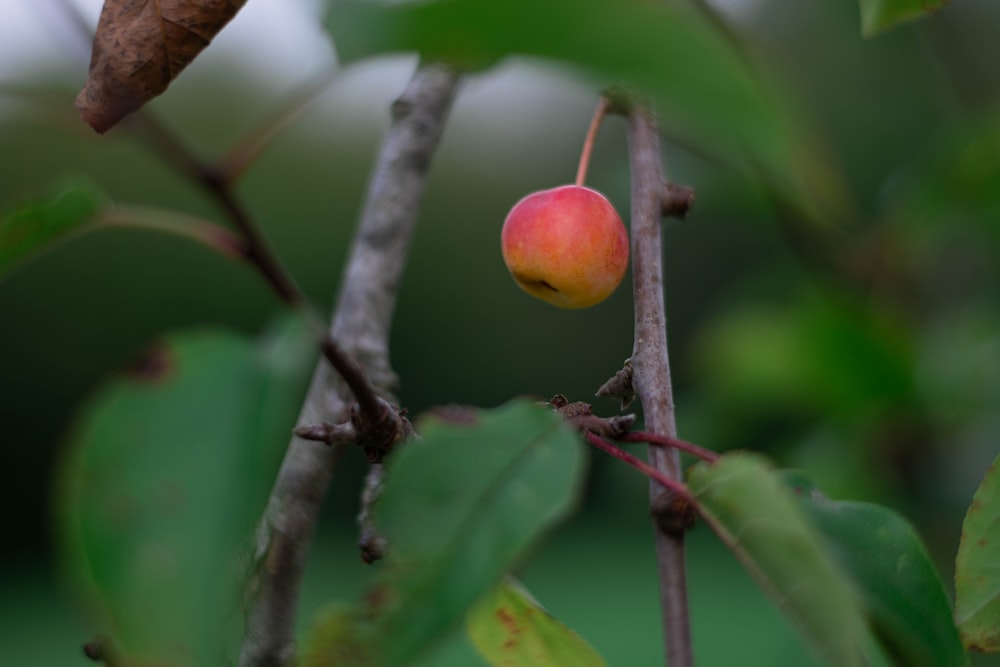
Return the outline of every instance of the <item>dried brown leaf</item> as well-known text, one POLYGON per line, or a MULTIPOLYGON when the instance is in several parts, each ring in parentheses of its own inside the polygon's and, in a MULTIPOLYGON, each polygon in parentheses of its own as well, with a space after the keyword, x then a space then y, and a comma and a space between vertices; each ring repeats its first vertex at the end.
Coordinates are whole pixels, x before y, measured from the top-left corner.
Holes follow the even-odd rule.
POLYGON ((103 133, 166 89, 168 85, 210 42, 244 4, 246 0, 105 0, 94 40, 90 68, 87 80, 76 100, 76 107, 82 118, 98 132, 103 133))

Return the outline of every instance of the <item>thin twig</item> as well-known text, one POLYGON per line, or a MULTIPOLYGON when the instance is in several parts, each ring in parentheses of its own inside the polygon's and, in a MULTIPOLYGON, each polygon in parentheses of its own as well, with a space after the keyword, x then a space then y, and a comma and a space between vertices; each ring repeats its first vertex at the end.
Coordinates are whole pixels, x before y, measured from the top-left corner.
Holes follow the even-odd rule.
POLYGON ((707 462, 715 462, 719 457, 718 453, 690 442, 676 438, 653 433, 636 431, 628 433, 618 438, 621 442, 647 443, 671 448, 688 453, 707 462))
POLYGON ((177 135, 171 131, 147 109, 135 114, 129 125, 139 136, 165 160, 203 189, 223 211, 245 240, 247 247, 247 257, 256 267, 282 300, 299 308, 307 302, 303 293, 275 253, 263 233, 233 192, 231 184, 213 165, 202 159, 177 135))
POLYGON ((274 139, 294 123, 343 71, 343 67, 336 65, 325 69, 300 85, 282 100, 281 105, 241 139, 235 142, 228 152, 217 161, 217 170, 227 182, 235 183, 274 139))
POLYGON ((376 424, 391 416, 360 365, 327 333, 291 273, 284 265, 259 226, 242 204, 225 174, 201 158, 147 110, 142 110, 132 117, 130 124, 151 147, 168 162, 199 185, 223 210, 242 237, 245 244, 245 256, 284 302, 307 314, 317 330, 322 354, 347 383, 370 423, 376 424))
POLYGON ((344 443, 353 443, 357 441, 358 435, 353 423, 348 421, 340 424, 333 424, 327 421, 317 425, 307 425, 294 428, 294 435, 305 440, 321 442, 331 446, 344 443))
MULTIPOLYGON (((363 365, 371 382, 384 391, 396 385, 389 362, 388 334, 397 291, 427 180, 427 173, 459 80, 455 72, 440 65, 421 66, 402 96, 393 105, 393 123, 385 137, 346 270, 331 332, 363 365)), ((248 611, 247 626, 239 664, 243 667, 285 667, 293 661, 295 618, 306 561, 321 504, 342 446, 324 447, 296 438, 291 442, 278 475, 259 534, 256 594, 248 611)), ((317 368, 299 420, 299 424, 340 423, 349 417, 349 396, 325 363, 317 368)))
MULTIPOLYGON (((631 231, 635 317, 635 340, 632 356, 633 386, 642 406, 646 428, 654 434, 676 437, 673 400, 666 335, 666 321, 663 286, 661 217, 663 209, 664 182, 657 125, 650 111, 643 105, 633 102, 625 108, 632 184, 631 231)), ((684 533, 684 508, 677 503, 676 492, 657 481, 650 483, 650 500, 656 526, 655 541, 660 587, 660 596, 667 663, 672 667, 690 667, 693 663, 685 570, 684 533)), ((675 449, 651 447, 648 453, 650 465, 669 479, 682 480, 679 455, 675 449)))
POLYGON ((387 546, 386 540, 375 523, 373 511, 381 493, 384 477, 384 466, 380 463, 374 463, 369 469, 364 481, 361 497, 361 505, 357 519, 360 531, 359 538, 359 546, 362 560, 367 564, 371 564, 384 557, 387 546))
POLYGON ((227 257, 242 260, 246 259, 246 246, 244 241, 232 231, 213 222, 197 217, 152 207, 121 205, 115 205, 102 212, 96 221, 97 226, 126 227, 161 232, 193 240, 227 257))
POLYGON ((583 435, 589 443, 613 457, 630 465, 689 502, 693 502, 691 495, 684 485, 680 482, 667 476, 640 459, 621 449, 593 432, 587 432, 583 435))

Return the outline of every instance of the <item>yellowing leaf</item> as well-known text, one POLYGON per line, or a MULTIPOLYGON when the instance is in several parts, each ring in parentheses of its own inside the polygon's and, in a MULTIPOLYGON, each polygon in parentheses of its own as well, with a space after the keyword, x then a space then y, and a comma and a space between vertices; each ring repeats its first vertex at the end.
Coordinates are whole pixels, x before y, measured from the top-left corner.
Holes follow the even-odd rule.
POLYGON ((606 667, 606 663, 587 642, 543 609, 519 583, 508 579, 485 597, 471 610, 467 618, 467 628, 469 636, 479 652, 492 665, 506 667, 606 667))
POLYGON ((955 617, 964 645, 971 649, 987 652, 1000 652, 1000 569, 996 566, 1000 559, 1000 462, 999 457, 989 469, 976 493, 963 522, 961 541, 956 559, 955 579, 956 599, 955 617))

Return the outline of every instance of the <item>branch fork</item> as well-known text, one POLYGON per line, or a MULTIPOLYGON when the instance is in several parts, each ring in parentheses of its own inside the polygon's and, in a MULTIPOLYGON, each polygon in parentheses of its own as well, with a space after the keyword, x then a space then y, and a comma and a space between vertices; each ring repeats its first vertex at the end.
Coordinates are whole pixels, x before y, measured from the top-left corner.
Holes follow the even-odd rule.
POLYGON ((659 529, 668 534, 682 534, 694 525, 696 501, 682 481, 668 475, 609 441, 618 440, 632 442, 648 442, 655 445, 673 447, 694 453, 707 460, 715 460, 716 454, 690 443, 649 433, 630 431, 636 419, 634 414, 620 415, 604 418, 594 415, 591 406, 584 402, 571 402, 563 395, 557 394, 547 403, 583 436, 588 443, 640 471, 666 489, 651 500, 651 514, 659 529))
POLYGON ((546 403, 558 413, 565 418, 567 422, 582 434, 592 433, 602 437, 617 439, 623 436, 629 432, 636 419, 635 414, 618 415, 607 418, 598 417, 594 415, 590 404, 583 402, 570 402, 563 394, 556 394, 546 403))
POLYGON ((694 190, 691 187, 675 184, 665 180, 662 181, 661 202, 661 213, 663 217, 667 218, 671 217, 681 219, 685 218, 694 204, 695 196, 694 190))
MULTIPOLYGON (((308 435, 346 436, 348 423, 355 438, 377 459, 410 431, 408 420, 384 399, 394 377, 388 360, 388 333, 396 297, 395 288, 401 278, 427 179, 427 169, 441 135, 460 78, 454 70, 439 64, 421 65, 397 104, 378 159, 345 272, 333 322, 325 339, 343 344, 321 346, 328 362, 318 366, 300 417, 303 431, 308 435), (358 383, 351 383, 354 367, 365 367, 358 383), (333 362, 356 358, 362 364, 333 362), (335 367, 342 382, 330 370, 335 367)), ((295 662, 295 621, 303 575, 312 537, 342 443, 323 449, 293 438, 278 475, 261 529, 267 552, 278 551, 278 567, 261 569, 256 594, 248 607, 246 631, 239 661, 240 667, 287 667, 295 662)), ((359 516, 362 527, 362 552, 376 559, 382 547, 374 530, 359 516)), ((377 498, 381 464, 372 464, 364 495, 377 498)))
POLYGON ((380 397, 376 397, 378 410, 376 414, 363 410, 356 404, 351 407, 349 420, 341 423, 322 422, 318 424, 300 426, 293 430, 294 435, 306 440, 322 442, 330 446, 341 444, 356 444, 362 447, 370 463, 381 463, 394 447, 413 433, 413 429, 404 409, 398 409, 380 397))

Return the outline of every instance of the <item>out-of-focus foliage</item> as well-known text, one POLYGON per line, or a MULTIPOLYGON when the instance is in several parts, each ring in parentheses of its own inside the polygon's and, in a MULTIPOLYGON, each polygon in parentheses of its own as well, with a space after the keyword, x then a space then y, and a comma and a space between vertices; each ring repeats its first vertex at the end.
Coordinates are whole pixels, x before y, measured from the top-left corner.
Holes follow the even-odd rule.
POLYGON ((64 189, 54 198, 45 198, 33 203, 25 205, 17 211, 0 220, 0 279, 8 271, 56 243, 79 232, 93 220, 105 202, 99 191, 87 186, 71 186, 64 189))
MULTIPOLYGON (((885 501, 913 521, 946 576, 957 547, 962 516, 996 451, 1000 424, 1000 197, 998 4, 989 0, 965 0, 867 41, 858 38, 858 7, 850 2, 725 2, 723 15, 788 118, 789 127, 733 125, 755 147, 788 130, 803 177, 834 224, 820 232, 774 200, 774 192, 710 157, 681 121, 709 128, 738 111, 708 95, 676 120, 661 94, 656 101, 670 135, 663 149, 669 176, 697 189, 697 206, 688 222, 667 224, 665 258, 669 330, 681 436, 711 447, 764 449, 781 464, 803 468, 829 496, 885 501)), ((499 255, 499 230, 506 210, 526 192, 570 181, 598 88, 634 66, 644 81, 657 77, 646 62, 614 62, 615 72, 600 69, 598 49, 554 68, 543 53, 509 58, 468 78, 432 169, 432 178, 395 317, 392 348, 402 398, 413 414, 443 402, 496 405, 517 394, 588 396, 631 352, 631 304, 626 288, 595 309, 566 314, 524 298, 508 278, 499 255)), ((101 380, 166 330, 206 322, 256 332, 277 306, 257 277, 192 244, 127 230, 112 230, 63 243, 0 282, 0 467, 13 472, 2 487, 9 534, 0 615, 9 631, 4 655, 20 664, 59 665, 103 625, 78 620, 51 579, 44 498, 58 450, 74 411, 101 380)), ((317 107, 267 149, 241 182, 240 193, 316 304, 331 304, 373 153, 414 60, 384 58, 347 66, 317 107)), ((586 637, 611 664, 655 664, 662 660, 644 483, 612 462, 595 457, 581 514, 528 564, 522 578, 558 617, 586 637)), ((0 209, 4 214, 82 173, 114 201, 174 209, 221 223, 219 211, 123 126, 98 141, 71 110, 87 64, 81 60, 50 75, 3 71, 0 125, 0 209)), ((219 155, 264 118, 307 73, 291 65, 266 82, 242 65, 271 50, 280 30, 219 61, 227 34, 267 0, 255 0, 151 109, 203 155, 219 155)), ((810 662, 798 638, 727 555, 697 527, 691 539, 695 650, 702 663, 800 667, 810 662)), ((363 462, 353 453, 340 465, 304 595, 304 618, 332 599, 352 601, 368 584, 349 537, 363 462)), ((626 214, 629 185, 621 125, 611 119, 599 139, 590 178, 626 214)), ((425 664, 467 666, 477 660, 470 647, 449 645, 425 664)), ((560 34, 589 19, 569 14, 560 34)), ((532 30, 531 13, 513 20, 532 30)))
POLYGON ((996 461, 987 472, 973 500, 963 524, 962 538, 956 562, 956 619, 964 644, 976 650, 997 652, 1000 648, 1000 579, 997 572, 998 550, 1000 543, 1000 484, 996 461))
POLYGON ((784 481, 798 499, 807 519, 820 532, 843 572, 850 577, 864 609, 866 621, 894 664, 909 667, 962 667, 968 664, 968 657, 961 642, 952 617, 952 610, 942 582, 919 537, 908 522, 897 514, 877 504, 851 501, 833 501, 827 498, 798 472, 784 472, 784 481))
POLYGON ((262 512, 291 427, 300 408, 312 354, 307 331, 301 324, 284 329, 256 346, 241 337, 217 332, 177 334, 156 347, 125 375, 99 393, 84 413, 67 457, 59 504, 64 520, 66 564, 92 592, 93 600, 124 659, 136 663, 188 665, 213 663, 225 655, 226 630, 238 608, 241 584, 253 568, 252 529, 262 512))
POLYGON ((337 658, 352 652, 360 657, 352 664, 377 666, 408 665, 459 623, 469 607, 490 590, 546 529, 565 516, 576 502, 584 454, 576 433, 553 411, 522 399, 490 411, 459 408, 420 420, 415 426, 421 436, 398 449, 388 464, 383 494, 376 506, 376 524, 391 546, 363 606, 348 617, 356 631, 347 634, 341 630, 345 617, 339 613, 330 616, 330 626, 321 624, 314 628, 309 651, 315 665, 337 665, 337 658))
POLYGON ((689 486, 698 503, 701 515, 739 558, 765 591, 807 638, 825 665, 851 667, 868 663, 864 653, 870 643, 863 614, 850 581, 826 552, 819 534, 802 513, 776 471, 758 454, 736 453, 723 456, 713 464, 699 463, 689 473, 689 486))
POLYGON ((0 223, 0 278, 62 243, 86 233, 118 226, 170 234, 198 242, 228 257, 243 259, 244 243, 236 234, 217 224, 170 210, 138 207, 112 207, 102 192, 89 183, 76 183, 60 188, 57 194, 24 204, 0 223))

